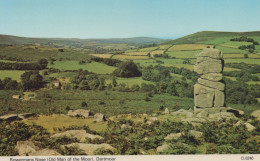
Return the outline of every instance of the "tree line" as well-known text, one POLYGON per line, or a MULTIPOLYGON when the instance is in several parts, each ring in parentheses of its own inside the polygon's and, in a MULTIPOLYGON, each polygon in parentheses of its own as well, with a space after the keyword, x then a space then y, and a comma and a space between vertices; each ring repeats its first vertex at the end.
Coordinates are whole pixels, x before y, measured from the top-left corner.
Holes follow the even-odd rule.
POLYGON ((48 64, 48 61, 45 59, 40 59, 38 62, 34 63, 20 63, 16 62, 14 63, 4 62, 0 62, 0 70, 41 70, 46 68, 48 64))

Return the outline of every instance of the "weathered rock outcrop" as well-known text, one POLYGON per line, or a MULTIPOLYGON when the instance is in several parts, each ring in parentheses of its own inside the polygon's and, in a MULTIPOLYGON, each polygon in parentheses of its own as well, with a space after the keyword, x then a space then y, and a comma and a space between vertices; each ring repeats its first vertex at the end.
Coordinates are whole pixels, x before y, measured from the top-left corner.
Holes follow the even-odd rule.
POLYGON ((85 130, 69 130, 61 133, 56 134, 52 136, 51 137, 55 138, 64 136, 69 137, 75 138, 80 142, 84 142, 87 140, 85 139, 89 139, 93 140, 96 139, 101 140, 104 138, 98 135, 95 135, 87 133, 86 132, 85 130))
POLYGON ((105 121, 105 116, 104 115, 100 113, 96 113, 94 116, 94 121, 96 122, 100 122, 105 121))
POLYGON ((69 110, 67 115, 69 116, 78 117, 88 118, 90 113, 90 112, 91 111, 82 109, 79 109, 75 110, 69 110))
POLYGON ((255 120, 259 120, 260 122, 260 110, 256 110, 252 112, 251 115, 255 120))
POLYGON ((22 113, 20 114, 9 114, 1 116, 0 117, 0 122, 3 121, 10 121, 23 120, 23 119, 31 117, 36 115, 37 114, 29 113, 22 113))
POLYGON ((225 84, 222 82, 223 74, 222 75, 224 65, 223 56, 222 52, 216 49, 213 49, 205 48, 202 53, 199 53, 197 59, 196 63, 194 67, 194 71, 201 75, 199 79, 198 78, 198 83, 194 85, 194 96, 195 110, 198 109, 210 108, 215 107, 225 107, 225 96, 224 94, 225 84))
POLYGON ((19 156, 61 156, 61 154, 53 150, 49 149, 45 148, 47 149, 41 149, 37 146, 31 141, 18 141, 17 144, 16 148, 18 152, 19 156))
POLYGON ((104 144, 91 144, 77 143, 73 143, 68 145, 62 146, 65 147, 73 147, 73 146, 77 147, 81 150, 85 152, 85 154, 90 155, 94 155, 94 153, 97 149, 104 148, 106 150, 110 150, 112 151, 116 149, 111 146, 111 145, 103 143, 104 144))

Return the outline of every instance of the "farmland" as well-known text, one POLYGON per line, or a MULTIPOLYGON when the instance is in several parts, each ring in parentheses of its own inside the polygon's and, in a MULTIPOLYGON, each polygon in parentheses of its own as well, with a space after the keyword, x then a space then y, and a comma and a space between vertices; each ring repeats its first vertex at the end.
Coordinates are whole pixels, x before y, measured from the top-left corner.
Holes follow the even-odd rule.
POLYGON ((182 44, 178 45, 173 45, 170 49, 169 47, 168 51, 183 51, 196 50, 200 50, 204 48, 210 47, 211 49, 213 46, 213 45, 197 44, 182 44))
POLYGON ((0 79, 2 79, 2 80, 7 77, 14 79, 12 80, 17 80, 19 83, 20 80, 20 76, 26 71, 16 70, 0 70, 0 79))
POLYGON ((76 70, 80 69, 87 70, 91 72, 93 72, 99 74, 108 74, 113 72, 116 68, 109 66, 108 66, 104 64, 95 62, 87 63, 82 65, 80 64, 76 61, 56 61, 53 65, 49 64, 48 67, 49 68, 54 68, 62 70, 76 70))

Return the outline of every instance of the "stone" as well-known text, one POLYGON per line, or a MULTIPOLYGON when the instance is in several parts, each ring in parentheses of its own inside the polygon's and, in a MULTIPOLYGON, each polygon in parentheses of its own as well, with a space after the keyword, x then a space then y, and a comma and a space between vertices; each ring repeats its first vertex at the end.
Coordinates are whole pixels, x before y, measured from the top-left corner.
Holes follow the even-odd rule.
POLYGON ((214 96, 214 92, 210 93, 204 94, 195 95, 194 98, 194 102, 196 107, 204 108, 208 108, 213 107, 214 96))
POLYGON ((173 112, 170 114, 176 117, 181 116, 188 117, 192 117, 193 115, 193 113, 189 111, 182 109, 179 110, 175 112, 173 112))
POLYGON ((18 117, 21 119, 23 119, 35 116, 37 114, 31 113, 21 113, 23 114, 18 114, 18 117))
POLYGON ((93 144, 77 143, 73 143, 71 144, 70 144, 62 146, 63 148, 66 147, 71 147, 75 146, 79 148, 80 150, 84 151, 85 154, 90 155, 94 155, 94 153, 97 149, 104 148, 106 150, 110 150, 112 151, 116 149, 114 148, 110 145, 105 143, 101 144, 93 144))
POLYGON ((220 90, 220 91, 224 91, 225 87, 225 84, 224 84, 220 82, 215 82, 204 79, 199 78, 198 81, 198 83, 204 86, 220 90))
POLYGON ((260 122, 260 110, 256 110, 252 112, 251 115, 255 120, 259 120, 260 122))
POLYGON ((0 117, 0 122, 3 121, 10 121, 21 120, 21 118, 19 118, 17 114, 8 114, 0 117))
POLYGON ((219 73, 210 73, 202 75, 201 76, 200 78, 208 80, 217 82, 222 80, 223 78, 223 74, 219 73))
POLYGON ((30 156, 63 156, 61 154, 53 150, 49 149, 44 149, 34 152, 31 153, 30 156))
POLYGON ((94 116, 94 121, 96 122, 100 122, 105 121, 105 116, 104 115, 100 113, 96 113, 94 116))
POLYGON ((170 148, 170 145, 166 143, 164 143, 164 144, 158 147, 157 146, 156 152, 159 153, 166 151, 170 148))
POLYGON ((67 115, 69 116, 78 117, 88 118, 89 116, 90 111, 88 110, 80 109, 76 109, 78 110, 69 110, 67 115))
POLYGON ((170 112, 168 108, 167 107, 164 111, 164 114, 169 114, 170 112))
POLYGON ((204 48, 202 52, 197 55, 199 57, 208 57, 216 59, 223 59, 223 54, 220 50, 211 48, 204 48))
POLYGON ((191 136, 192 136, 196 139, 198 140, 202 138, 203 137, 203 133, 199 131, 193 130, 189 130, 188 134, 191 136))
POLYGON ((198 73, 199 74, 217 73, 222 73, 223 71, 223 64, 221 62, 215 61, 204 61, 200 63, 199 63, 194 66, 194 71, 198 73))
POLYGON ((215 62, 221 64, 222 64, 222 60, 212 58, 208 57, 197 57, 196 61, 196 65, 205 61, 211 62, 215 62))
POLYGON ((215 97, 214 102, 214 107, 223 107, 225 102, 225 95, 223 91, 218 91, 220 90, 215 89, 215 94, 214 99, 215 97))
POLYGON ((202 94, 214 93, 214 89, 204 86, 200 84, 196 83, 194 86, 194 93, 195 95, 202 94))
POLYGON ((207 122, 208 121, 204 118, 190 117, 192 118, 189 118, 181 119, 182 122, 186 122, 192 124, 194 126, 201 126, 202 124, 207 122))
POLYGON ((210 114, 209 113, 208 119, 211 121, 219 121, 224 119, 225 120, 229 120, 234 119, 232 120, 237 120, 237 118, 233 113, 227 112, 218 112, 220 113, 210 114))
POLYGON ((97 139, 101 140, 104 138, 98 135, 95 135, 87 133, 86 132, 85 130, 69 130, 67 131, 53 135, 52 137, 51 135, 52 138, 63 137, 63 136, 76 138, 79 142, 84 142, 88 139, 87 138, 92 140, 97 139))
POLYGON ((151 115, 154 117, 157 117, 159 115, 155 113, 151 115))
POLYGON ((156 117, 150 117, 146 120, 153 122, 158 120, 158 118, 156 117))
POLYGON ((16 148, 18 152, 19 156, 28 156, 32 154, 30 153, 33 153, 37 151, 38 149, 39 151, 39 147, 35 146, 33 142, 31 141, 18 141, 17 144, 16 148))
POLYGON ((252 131, 256 129, 256 127, 255 127, 249 123, 248 122, 244 124, 246 128, 248 131, 252 131))
POLYGON ((182 134, 183 133, 170 133, 172 134, 168 134, 164 139, 164 140, 169 141, 174 140, 172 139, 176 140, 180 138, 182 134))
POLYGON ((227 112, 233 113, 236 117, 242 117, 244 115, 244 111, 235 109, 230 107, 227 107, 227 112))

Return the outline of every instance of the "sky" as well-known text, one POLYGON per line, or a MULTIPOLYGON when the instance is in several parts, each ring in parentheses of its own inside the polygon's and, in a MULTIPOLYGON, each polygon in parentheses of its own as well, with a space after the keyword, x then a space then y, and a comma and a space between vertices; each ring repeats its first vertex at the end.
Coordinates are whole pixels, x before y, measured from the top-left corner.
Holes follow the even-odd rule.
POLYGON ((115 38, 140 37, 176 38, 201 31, 231 31, 235 32, 252 31, 259 31, 260 27, 260 0, 0 0, 0 34, 30 37, 47 37, 70 38, 115 38))

